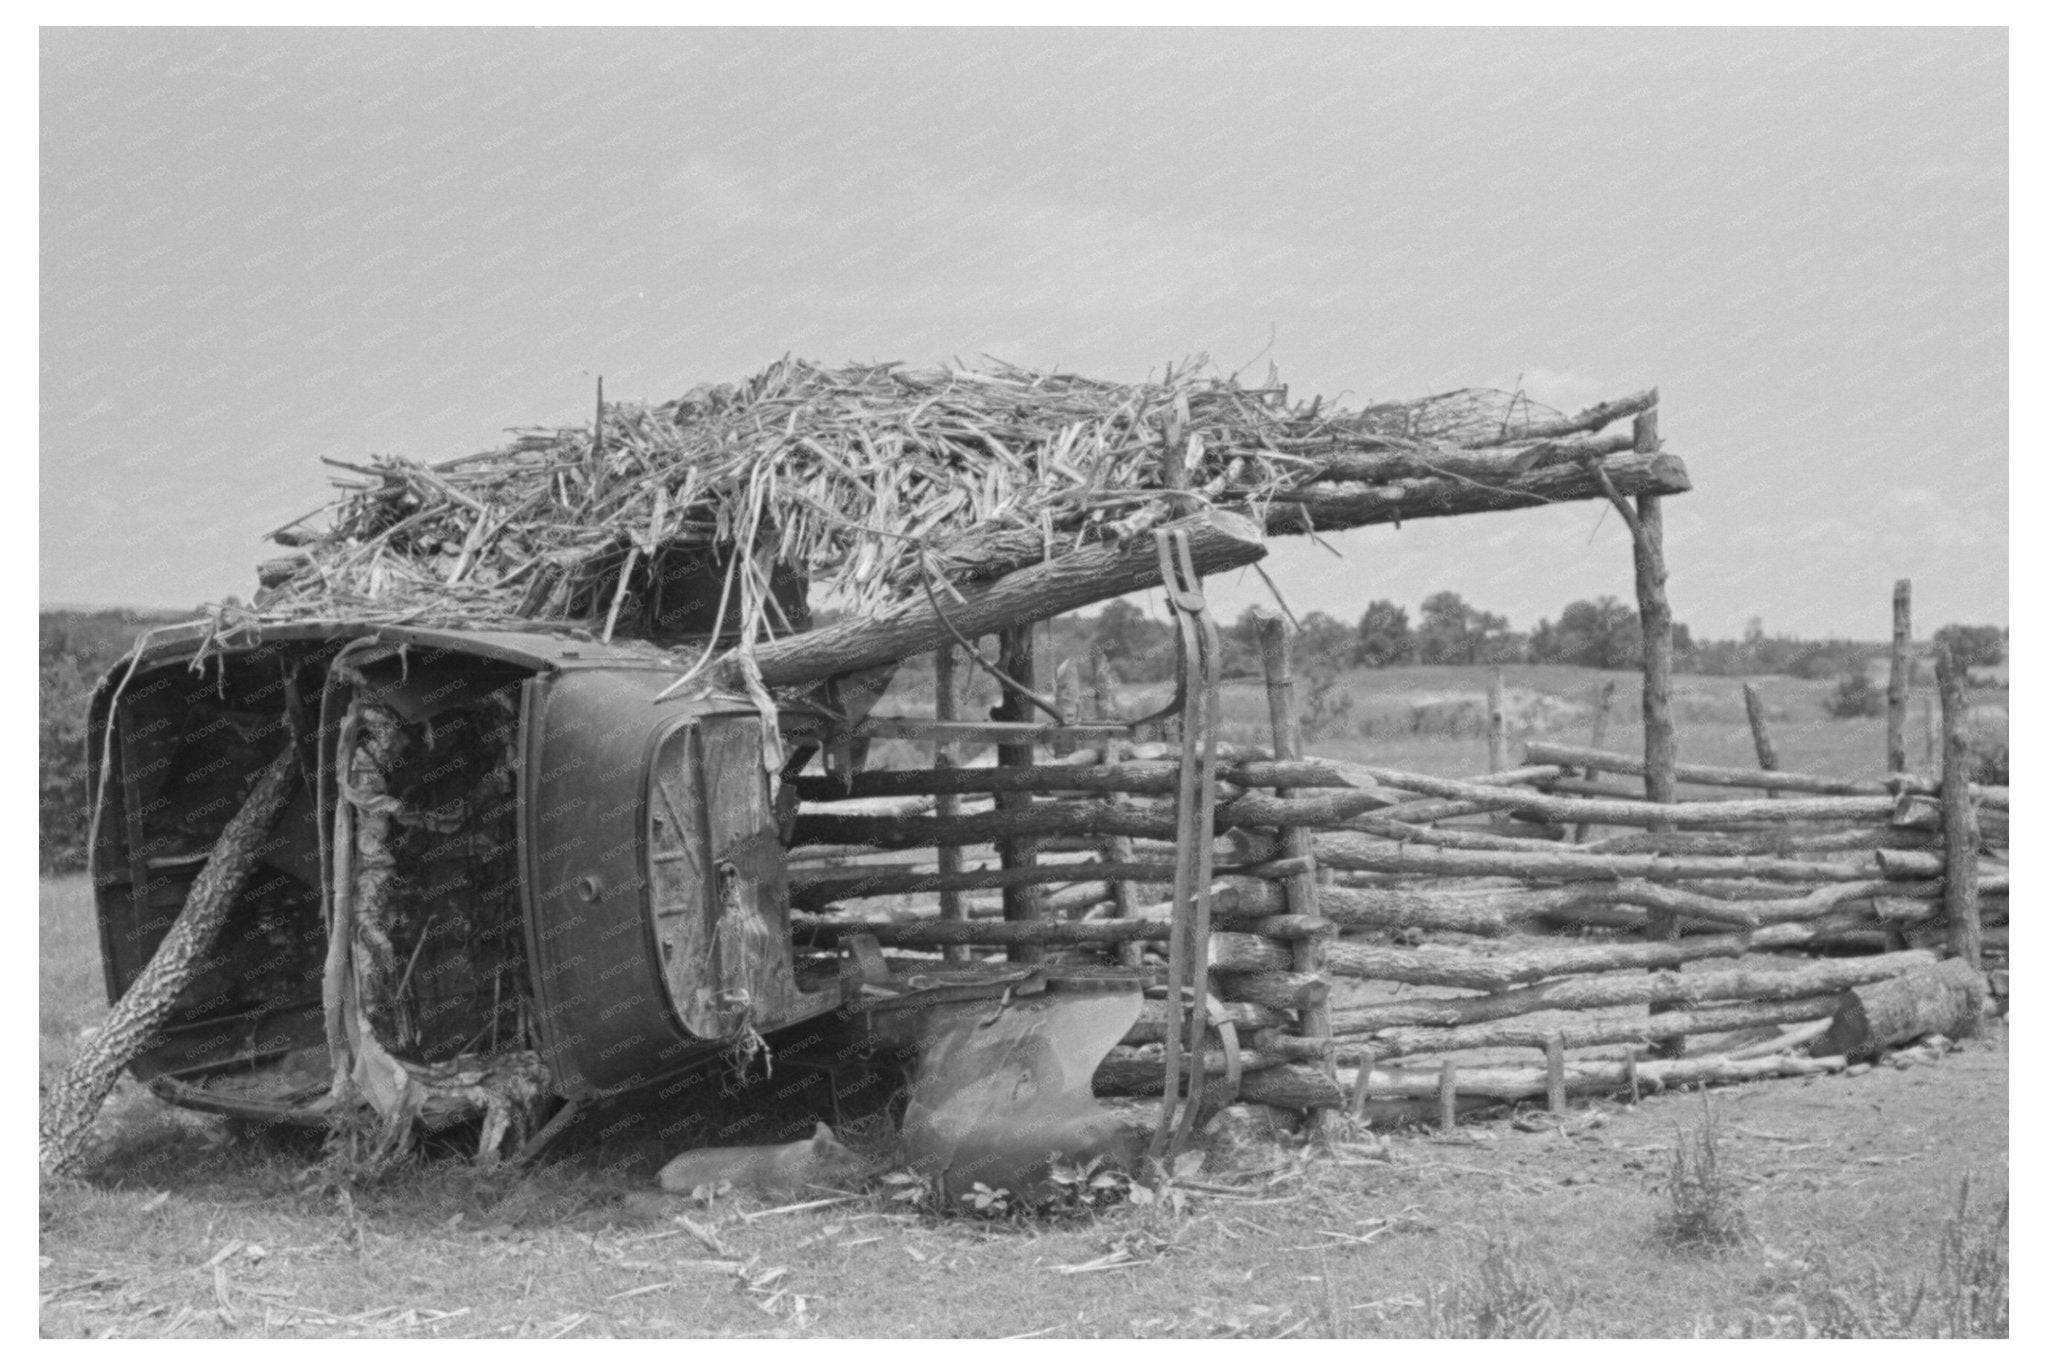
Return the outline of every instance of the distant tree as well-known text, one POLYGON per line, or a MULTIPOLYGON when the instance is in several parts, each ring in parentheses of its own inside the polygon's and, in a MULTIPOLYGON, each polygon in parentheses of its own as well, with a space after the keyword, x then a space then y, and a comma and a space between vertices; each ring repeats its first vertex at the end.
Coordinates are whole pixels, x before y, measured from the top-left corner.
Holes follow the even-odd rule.
POLYGON ((1421 615, 1415 638, 1417 658, 1424 664, 1462 664, 1472 662, 1469 635, 1470 609, 1458 593, 1443 590, 1424 600, 1420 609, 1421 615))
POLYGON ((1353 658, 1354 631, 1327 613, 1316 611, 1300 619, 1295 646, 1295 656, 1305 664, 1327 671, 1340 671, 1350 666, 1353 658))
POLYGON ((1832 718, 1845 719, 1876 716, 1883 713, 1885 706, 1885 692, 1873 682, 1864 668, 1858 666, 1843 674, 1835 690, 1824 702, 1824 707, 1832 718))
POLYGON ((1414 657, 1415 645, 1406 610, 1383 598, 1371 602, 1358 623, 1354 659, 1359 664, 1375 668, 1410 662, 1414 657))
POLYGON ((2004 662, 2007 647, 2006 632, 1995 626, 1974 626, 1951 624, 1936 631, 1933 640, 1937 647, 1947 647, 1958 664, 1965 666, 1991 666, 2004 662))

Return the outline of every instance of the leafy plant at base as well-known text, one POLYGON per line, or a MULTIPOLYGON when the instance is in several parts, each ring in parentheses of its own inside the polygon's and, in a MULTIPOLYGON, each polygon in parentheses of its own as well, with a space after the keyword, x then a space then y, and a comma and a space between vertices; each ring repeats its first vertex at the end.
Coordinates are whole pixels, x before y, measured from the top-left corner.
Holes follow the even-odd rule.
POLYGON ((1427 1336, 1440 1339, 1552 1339, 1563 1335, 1561 1318, 1571 1305, 1572 1294, 1526 1262, 1517 1247, 1503 1238, 1490 1238, 1475 1270, 1456 1280, 1441 1292, 1433 1285, 1426 1293, 1427 1336))
POLYGON ((1741 1194, 1720 1162, 1716 1113, 1707 1092, 1701 1090, 1701 1123, 1694 1129, 1680 1131, 1673 1152, 1668 1188, 1670 1206, 1659 1218, 1659 1233, 1671 1244, 1685 1250, 1716 1251, 1739 1245, 1750 1237, 1747 1217, 1741 1206, 1741 1194))

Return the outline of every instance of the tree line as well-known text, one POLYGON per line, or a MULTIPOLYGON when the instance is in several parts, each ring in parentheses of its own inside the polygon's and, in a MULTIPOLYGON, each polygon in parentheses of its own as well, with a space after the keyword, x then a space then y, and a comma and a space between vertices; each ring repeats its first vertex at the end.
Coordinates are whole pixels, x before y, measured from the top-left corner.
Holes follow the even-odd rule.
MULTIPOLYGON (((1423 600, 1413 619, 1405 607, 1386 599, 1371 601, 1356 621, 1348 623, 1320 610, 1301 617, 1294 651, 1306 670, 1432 665, 1566 664, 1599 669, 1629 669, 1642 665, 1642 635, 1637 610, 1612 595, 1571 602, 1552 620, 1544 618, 1528 631, 1516 630, 1505 616, 1477 608, 1453 591, 1440 591, 1423 600)), ((1832 678, 1863 667, 1888 651, 1888 643, 1836 638, 1812 640, 1766 633, 1760 619, 1752 619, 1740 640, 1698 640, 1684 623, 1673 624, 1674 668, 1684 672, 1729 676, 1784 674, 1805 679, 1832 678)), ((1175 627, 1128 600, 1117 600, 1092 617, 1063 617, 1056 640, 1064 655, 1098 655, 1126 682, 1158 681, 1170 677, 1175 666, 1175 627)), ((1935 644, 1947 644, 1967 666, 1990 666, 2005 660, 2008 633, 1999 627, 1950 625, 1935 633, 1935 644)), ((1255 616, 1249 609, 1222 631, 1225 674, 1255 674, 1259 669, 1255 616)))

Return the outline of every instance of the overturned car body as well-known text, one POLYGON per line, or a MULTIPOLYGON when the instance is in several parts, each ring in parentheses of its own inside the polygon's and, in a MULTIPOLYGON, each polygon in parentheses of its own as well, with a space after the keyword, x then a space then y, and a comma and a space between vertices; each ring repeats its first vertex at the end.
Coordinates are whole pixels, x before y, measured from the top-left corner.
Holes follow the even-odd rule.
POLYGON ((1007 1137, 1022 1107, 1114 1145, 1088 1098, 1089 1075, 1138 1014, 1138 977, 921 962, 912 976, 793 946, 785 851, 799 768, 864 715, 890 672, 838 679, 818 706, 786 695, 775 709, 716 692, 666 699, 677 659, 641 642, 604 645, 570 635, 304 623, 224 642, 193 631, 154 638, 102 684, 90 718, 96 774, 95 884, 109 999, 120 999, 143 972, 252 783, 289 745, 300 776, 206 961, 133 1071, 171 1103, 261 1121, 326 1125, 361 1113, 381 1116, 387 1136, 481 1119, 480 1152, 535 1151, 583 1101, 649 1091, 692 1069, 750 1061, 798 1026, 824 1019, 860 1040, 939 1057, 911 1094, 909 1143, 947 1164, 956 1152, 1015 1174, 1064 1140, 1026 1126, 1007 1137), (1083 1022, 1055 1050, 1043 1047, 1048 1005, 1083 1022))
POLYGON ((118 1000, 150 959, 252 778, 288 744, 298 749, 302 779, 213 950, 135 1072, 176 1103, 254 1118, 321 1121, 346 1090, 385 1112, 428 1120, 482 1107, 501 1123, 530 1120, 546 1099, 626 1092, 840 1006, 835 969, 805 979, 792 962, 786 887, 763 728, 781 728, 744 697, 655 698, 675 677, 674 659, 646 645, 602 646, 567 636, 293 624, 200 656, 197 635, 155 640, 101 688, 92 713, 92 752, 102 761, 93 855, 107 989, 118 1000))

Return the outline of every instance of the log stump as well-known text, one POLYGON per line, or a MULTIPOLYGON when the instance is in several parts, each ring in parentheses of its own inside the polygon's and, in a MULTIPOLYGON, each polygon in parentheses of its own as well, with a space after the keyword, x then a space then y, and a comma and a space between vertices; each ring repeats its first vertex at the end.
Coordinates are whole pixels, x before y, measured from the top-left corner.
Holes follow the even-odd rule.
POLYGON ((1853 1061, 1871 1058, 1883 1050, 1932 1033, 1961 1038, 1977 1034, 1988 991, 1987 978, 1960 958, 1950 958, 1930 967, 1917 969, 1890 979, 1848 990, 1828 1031, 1811 1048, 1815 1056, 1844 1056, 1853 1061))

